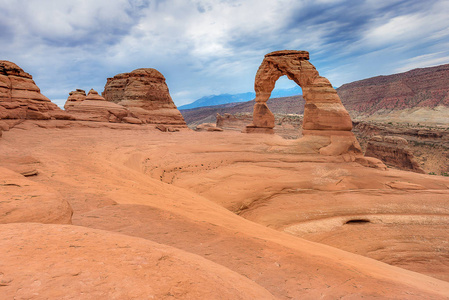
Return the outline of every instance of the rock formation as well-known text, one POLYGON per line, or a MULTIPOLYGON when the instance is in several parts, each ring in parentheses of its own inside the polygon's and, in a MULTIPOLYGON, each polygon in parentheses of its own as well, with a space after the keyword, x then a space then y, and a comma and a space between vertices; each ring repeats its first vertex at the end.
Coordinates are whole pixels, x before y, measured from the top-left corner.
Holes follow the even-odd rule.
POLYGON ((197 125, 195 130, 198 131, 207 131, 211 132, 216 131, 220 132, 224 130, 223 129, 216 126, 216 124, 212 123, 203 123, 199 125, 197 125))
POLYGON ((418 163, 415 159, 413 153, 407 148, 408 143, 406 139, 400 137, 386 136, 374 136, 368 141, 365 156, 378 158, 388 165, 399 168, 399 169, 411 171, 419 173, 425 173, 418 163))
POLYGON ((65 105, 66 111, 73 115, 77 120, 118 123, 125 122, 127 117, 133 122, 135 118, 129 118, 129 113, 127 109, 120 105, 107 101, 101 96, 95 90, 91 89, 87 96, 83 96, 83 90, 78 90, 69 94, 70 95, 65 105))
POLYGON ((320 153, 326 155, 338 155, 348 151, 360 153, 361 151, 357 141, 351 132, 352 126, 351 118, 343 106, 335 90, 327 79, 319 75, 318 71, 309 61, 309 52, 303 51, 282 50, 270 53, 266 55, 257 72, 255 80, 256 101, 253 114, 253 123, 247 126, 247 132, 273 133, 274 121, 274 116, 266 104, 277 81, 281 76, 285 75, 296 83, 302 88, 305 101, 303 132, 303 136, 326 136, 327 140, 320 149, 320 153))
MULTIPOLYGON (((446 127, 434 126, 427 126, 399 123, 377 123, 360 121, 354 123, 354 129, 353 131, 361 145, 363 149, 367 149, 368 142, 375 143, 369 139, 374 136, 380 136, 384 137, 389 136, 406 139, 407 143, 406 147, 409 154, 413 153, 414 159, 426 173, 441 175, 449 173, 449 132, 446 127)), ((403 169, 402 164, 396 164, 395 167, 410 171, 410 168, 405 164, 403 169)), ((396 145, 390 145, 395 149, 396 145)))
POLYGON ((75 91, 71 91, 69 94, 69 96, 64 106, 64 109, 67 110, 74 106, 75 105, 79 104, 86 99, 86 93, 84 90, 80 89, 76 89, 75 91))
POLYGON ((57 105, 51 102, 48 98, 41 94, 39 89, 33 80, 31 75, 23 71, 22 69, 12 62, 1 60, 0 63, 0 119, 31 119, 44 120, 53 118, 64 119, 70 119, 57 105))
POLYGON ((216 115, 216 126, 223 129, 228 130, 243 130, 248 123, 252 120, 252 116, 249 114, 241 114, 235 115, 227 113, 222 114, 221 116, 218 112, 216 115))
POLYGON ((184 120, 170 96, 168 88, 165 82, 165 77, 159 71, 149 68, 137 69, 129 73, 123 73, 107 79, 103 95, 107 101, 119 104, 127 108, 133 115, 141 120, 145 123, 156 124, 175 125, 185 127, 186 125, 184 120))
MULTIPOLYGON (((275 121, 274 133, 286 139, 297 139, 301 134, 300 129, 302 126, 302 116, 299 115, 274 113, 275 121)), ((243 113, 233 114, 225 113, 221 115, 217 112, 216 119, 216 126, 225 130, 245 131, 245 128, 248 123, 252 121, 252 114, 248 113, 243 113)))

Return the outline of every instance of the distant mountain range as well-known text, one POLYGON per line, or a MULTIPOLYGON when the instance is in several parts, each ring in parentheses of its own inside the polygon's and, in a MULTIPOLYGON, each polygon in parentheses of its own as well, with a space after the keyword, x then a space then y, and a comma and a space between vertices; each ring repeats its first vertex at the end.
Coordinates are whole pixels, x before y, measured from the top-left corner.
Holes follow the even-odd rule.
POLYGON ((337 91, 345 107, 350 111, 369 115, 383 111, 388 111, 421 108, 449 107, 449 64, 432 67, 415 69, 407 72, 384 76, 378 76, 342 85, 337 91))
MULTIPOLYGON (((254 92, 248 92, 246 93, 232 94, 228 94, 212 95, 203 97, 189 104, 177 107, 179 110, 183 110, 201 107, 213 106, 218 105, 232 103, 244 102, 252 100, 256 97, 254 92)), ((273 90, 271 97, 274 98, 284 97, 297 95, 302 94, 302 89, 298 86, 288 89, 277 89, 273 90)))
MULTIPOLYGON (((342 85, 337 91, 344 105, 354 120, 367 120, 406 123, 440 124, 449 125, 449 64, 439 66, 415 69, 407 72, 384 76, 378 76, 342 85)), ((203 122, 215 122, 216 112, 221 114, 228 113, 232 114, 241 113, 252 113, 254 100, 241 103, 228 103, 220 105, 187 109, 180 108, 182 114, 188 124, 199 124, 203 122)), ((304 110, 304 100, 301 95, 301 90, 298 86, 293 94, 294 89, 274 91, 271 98, 267 103, 273 113, 292 114, 302 114, 304 110), (294 96, 286 97, 276 96, 281 93, 290 91, 294 96)), ((229 102, 239 102, 230 100, 235 98, 228 97, 229 102)))

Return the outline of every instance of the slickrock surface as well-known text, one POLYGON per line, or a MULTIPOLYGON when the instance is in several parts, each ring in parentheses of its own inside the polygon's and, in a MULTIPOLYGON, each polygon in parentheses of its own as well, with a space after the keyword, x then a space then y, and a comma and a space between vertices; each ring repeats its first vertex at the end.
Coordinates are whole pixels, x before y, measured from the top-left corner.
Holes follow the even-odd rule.
POLYGON ((0 224, 8 223, 33 222, 46 223, 71 224, 72 209, 63 196, 50 187, 32 181, 17 173, 5 168, 0 167, 0 224))
POLYGON ((129 111, 123 106, 107 101, 94 90, 91 90, 83 101, 78 101, 70 100, 71 98, 82 99, 82 93, 74 93, 70 95, 65 106, 67 112, 74 116, 78 120, 86 121, 107 122, 119 123, 128 121, 125 118, 129 116, 129 111))
POLYGON ((408 143, 405 139, 400 137, 384 136, 373 136, 368 142, 366 147, 365 156, 373 157, 377 158, 381 160, 388 165, 396 167, 402 170, 407 170, 419 173, 425 173, 423 169, 419 165, 415 159, 413 154, 408 147, 408 143))
POLYGON ((351 113, 353 117, 362 120, 392 121, 406 123, 436 123, 447 124, 449 111, 449 64, 439 66, 412 70, 407 72, 385 76, 379 76, 358 81, 342 85, 337 91, 345 106, 351 113))
MULTIPOLYGON (((53 269, 30 262, 30 269, 9 266, 2 278, 9 286, 0 287, 18 292, 36 292, 35 287, 49 283, 57 290, 67 281, 74 291, 110 291, 112 285, 123 287, 114 291, 134 293, 134 287, 144 284, 143 291, 154 282, 167 282, 173 287, 181 279, 175 274, 191 274, 198 278, 199 274, 233 274, 242 283, 230 290, 227 278, 219 281, 223 287, 236 294, 223 294, 223 298, 233 299, 238 295, 251 299, 264 297, 245 293, 243 286, 248 286, 249 291, 267 291, 277 299, 333 299, 338 298, 443 299, 449 297, 449 283, 435 278, 448 280, 447 237, 449 182, 447 178, 393 170, 386 171, 362 166, 347 155, 335 156, 318 155, 313 143, 301 146, 274 135, 245 134, 227 131, 221 133, 184 131, 173 133, 164 133, 142 126, 110 123, 110 127, 64 126, 70 121, 27 121, 4 133, 1 143, 1 153, 35 157, 40 163, 38 175, 27 179, 55 190, 69 201, 74 210, 73 224, 104 230, 100 231, 67 226, 42 225, 42 231, 31 224, 29 230, 18 224, 8 224, 7 247, 0 247, 0 261, 19 262, 22 258, 18 249, 20 244, 42 261, 56 262, 53 269), (146 262, 156 262, 161 256, 154 243, 165 244, 175 258, 182 251, 197 255, 211 262, 199 265, 201 272, 197 272, 181 259, 167 268, 170 275, 167 280, 165 271, 147 274, 146 262), (75 264, 69 259, 61 259, 63 252, 70 257, 86 259, 75 264), (301 237, 339 247, 347 251, 305 240, 301 237), (106 284, 89 290, 82 290, 101 281, 106 284), (43 245, 30 241, 42 236, 43 245), (47 279, 46 274, 58 274, 53 281, 47 279), (35 266, 42 278, 32 275, 35 266), (25 288, 16 291, 16 280, 25 288), (338 242, 332 239, 333 233, 338 234, 338 242), (122 233, 119 237, 110 231, 122 233), (22 238, 17 231, 26 233, 22 238)), ((207 281, 202 287, 204 293, 217 290, 214 281, 207 281)), ((50 293, 52 289, 41 289, 40 293, 50 293)), ((163 283, 157 287, 166 292, 163 283)))
POLYGON ((146 240, 108 232, 73 226, 32 224, 0 225, 0 242, 2 246, 0 261, 1 294, 4 299, 89 299, 97 298, 106 299, 276 299, 270 293, 247 278, 198 256, 146 240))
POLYGON ((153 124, 175 125, 179 127, 185 127, 186 125, 184 120, 170 96, 168 87, 165 81, 165 77, 157 70, 150 68, 141 68, 128 73, 124 73, 116 75, 112 78, 108 78, 103 94, 104 98, 108 101, 119 104, 127 108, 133 116, 141 120, 146 123, 153 124))
POLYGON ((40 90, 33 80, 31 75, 23 71, 20 67, 13 63, 5 60, 0 60, 0 119, 32 119, 45 120, 54 117, 63 119, 68 118, 60 108, 46 97, 40 93, 40 90))

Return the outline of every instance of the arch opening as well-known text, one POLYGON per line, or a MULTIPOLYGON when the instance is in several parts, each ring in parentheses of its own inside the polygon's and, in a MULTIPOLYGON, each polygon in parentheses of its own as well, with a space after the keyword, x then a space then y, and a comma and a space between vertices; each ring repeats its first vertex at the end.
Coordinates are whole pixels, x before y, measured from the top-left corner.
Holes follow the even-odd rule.
POLYGON ((320 76, 315 67, 308 60, 310 54, 306 51, 283 50, 270 53, 265 56, 256 74, 255 81, 255 88, 256 96, 253 117, 253 123, 247 126, 247 132, 274 133, 273 129, 275 120, 274 115, 268 107, 267 102, 271 95, 279 78, 285 75, 296 83, 302 90, 305 101, 303 129, 310 130, 327 130, 350 131, 352 128, 352 122, 349 115, 343 106, 339 97, 329 81, 325 78, 320 76))

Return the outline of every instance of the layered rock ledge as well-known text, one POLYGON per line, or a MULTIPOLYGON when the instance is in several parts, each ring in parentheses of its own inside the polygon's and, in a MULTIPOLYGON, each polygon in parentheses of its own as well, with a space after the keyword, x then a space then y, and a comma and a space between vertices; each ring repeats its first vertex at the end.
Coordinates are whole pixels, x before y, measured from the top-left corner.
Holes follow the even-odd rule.
POLYGON ((178 110, 171 97, 164 76, 157 70, 150 68, 141 68, 128 73, 123 73, 107 79, 103 95, 106 100, 126 107, 132 115, 148 124, 156 124, 175 125, 186 128, 186 124, 181 114, 178 110))
POLYGON ((40 90, 33 80, 31 75, 27 73, 14 63, 4 60, 0 60, 0 119, 28 119, 45 120, 53 118, 62 119, 70 119, 56 104, 52 103, 50 99, 40 93, 40 90))

